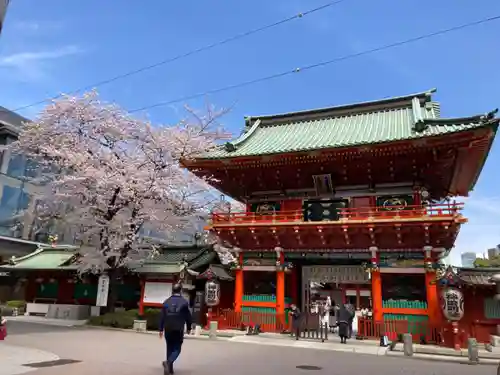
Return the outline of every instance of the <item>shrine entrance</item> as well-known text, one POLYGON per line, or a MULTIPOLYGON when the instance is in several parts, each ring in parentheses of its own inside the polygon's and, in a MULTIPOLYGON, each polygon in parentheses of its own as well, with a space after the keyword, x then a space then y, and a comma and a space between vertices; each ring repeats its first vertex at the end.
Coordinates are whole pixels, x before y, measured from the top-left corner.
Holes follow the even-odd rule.
POLYGON ((366 307, 370 307, 371 303, 371 287, 370 274, 365 271, 362 266, 357 265, 353 266, 343 266, 316 265, 318 266, 302 266, 302 311, 307 312, 312 312, 317 311, 320 305, 324 305, 328 297, 336 304, 348 302, 352 303, 357 308, 366 307))

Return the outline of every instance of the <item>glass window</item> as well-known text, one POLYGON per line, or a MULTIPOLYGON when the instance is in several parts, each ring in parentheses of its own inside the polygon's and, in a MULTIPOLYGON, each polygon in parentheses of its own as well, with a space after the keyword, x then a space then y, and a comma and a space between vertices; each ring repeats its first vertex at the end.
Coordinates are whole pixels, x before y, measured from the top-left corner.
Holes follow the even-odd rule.
POLYGON ((4 209, 8 209, 11 210, 11 214, 17 210, 19 204, 19 200, 21 192, 21 189, 8 186, 4 186, 3 189, 2 196, 0 202, 0 208, 4 209))
POLYGON ((25 158, 21 155, 20 155, 11 156, 7 172, 7 175, 14 177, 24 177, 25 171, 25 164, 26 166, 25 158))
POLYGON ((34 178, 39 176, 39 171, 40 167, 39 164, 32 160, 28 160, 26 161, 25 170, 25 176, 27 177, 34 178))

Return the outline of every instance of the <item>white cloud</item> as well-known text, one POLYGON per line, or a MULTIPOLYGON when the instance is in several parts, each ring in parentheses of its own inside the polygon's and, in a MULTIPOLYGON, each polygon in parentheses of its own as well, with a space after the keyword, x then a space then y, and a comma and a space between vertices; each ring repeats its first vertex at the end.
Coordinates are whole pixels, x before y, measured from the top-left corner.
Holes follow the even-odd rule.
POLYGON ((74 55, 84 52, 76 46, 67 46, 53 50, 33 52, 22 52, 0 57, 0 69, 7 69, 12 71, 17 74, 17 78, 26 81, 38 80, 46 77, 46 62, 74 55))
POLYGON ((50 22, 42 21, 44 22, 25 20, 20 21, 14 21, 12 27, 15 30, 20 33, 29 34, 33 34, 38 36, 44 32, 52 32, 58 30, 62 28, 62 23, 58 22, 50 22))
POLYGON ((451 253, 450 257, 453 264, 460 265, 461 261, 460 256, 462 252, 471 251, 480 254, 486 253, 488 248, 494 247, 500 243, 500 197, 480 197, 472 197, 464 200, 465 206, 464 215, 470 221, 462 226, 455 247, 451 253))
POLYGON ((15 21, 12 27, 18 31, 27 32, 34 32, 39 31, 40 27, 40 23, 33 21, 15 21))

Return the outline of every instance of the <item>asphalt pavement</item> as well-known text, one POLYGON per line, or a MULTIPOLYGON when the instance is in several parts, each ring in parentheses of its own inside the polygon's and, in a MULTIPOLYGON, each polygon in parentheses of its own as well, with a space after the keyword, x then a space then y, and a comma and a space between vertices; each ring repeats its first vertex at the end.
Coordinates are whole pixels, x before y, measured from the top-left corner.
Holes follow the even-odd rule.
MULTIPOLYGON (((200 340, 185 340, 180 360, 176 363, 176 373, 180 375, 196 374, 211 375, 226 373, 236 373, 240 375, 269 375, 278 373, 295 374, 355 375, 366 374, 403 375, 491 375, 496 373, 496 368, 491 366, 471 366, 452 363, 445 363, 362 354, 289 347, 277 347, 265 345, 255 345, 230 341, 200 340)), ((86 375, 90 374, 97 375, 145 375, 162 374, 161 362, 165 352, 164 342, 154 335, 85 328, 73 328, 46 326, 37 324, 10 322, 7 345, 43 350, 54 354, 62 360, 46 363, 34 368, 26 368, 36 375, 86 375)), ((4 371, 0 375, 11 375, 4 371)))

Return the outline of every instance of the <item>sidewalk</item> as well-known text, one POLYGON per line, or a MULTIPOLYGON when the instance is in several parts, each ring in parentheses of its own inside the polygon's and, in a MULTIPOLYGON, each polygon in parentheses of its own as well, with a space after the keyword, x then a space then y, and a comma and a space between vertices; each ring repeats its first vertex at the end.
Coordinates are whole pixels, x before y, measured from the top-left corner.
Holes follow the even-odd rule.
POLYGON ((7 341, 0 341, 0 375, 14 375, 21 374, 35 370, 35 368, 26 367, 22 365, 44 362, 53 361, 60 359, 57 355, 36 349, 27 348, 8 344, 7 341))
MULTIPOLYGON (((467 349, 456 350, 451 348, 429 345, 414 344, 414 355, 408 358, 428 360, 444 362, 467 363, 469 362, 467 349)), ((481 364, 500 365, 500 350, 496 348, 491 352, 485 350, 484 345, 478 344, 479 362, 481 364)), ((394 351, 387 351, 387 356, 400 357, 404 357, 403 350, 403 343, 398 343, 394 349, 394 351)))
POLYGON ((48 325, 54 326, 67 327, 84 326, 87 322, 87 320, 76 320, 56 319, 52 319, 44 317, 38 316, 27 316, 21 315, 19 316, 12 316, 6 317, 7 321, 20 322, 48 325))
POLYGON ((342 352, 377 355, 386 355, 387 348, 378 346, 374 341, 363 341, 351 340, 346 344, 342 344, 338 341, 331 340, 323 342, 316 340, 303 340, 305 339, 296 340, 288 336, 289 337, 274 338, 269 335, 260 335, 256 336, 236 336, 228 340, 233 342, 263 345, 278 346, 302 348, 321 350, 337 351, 342 352))

